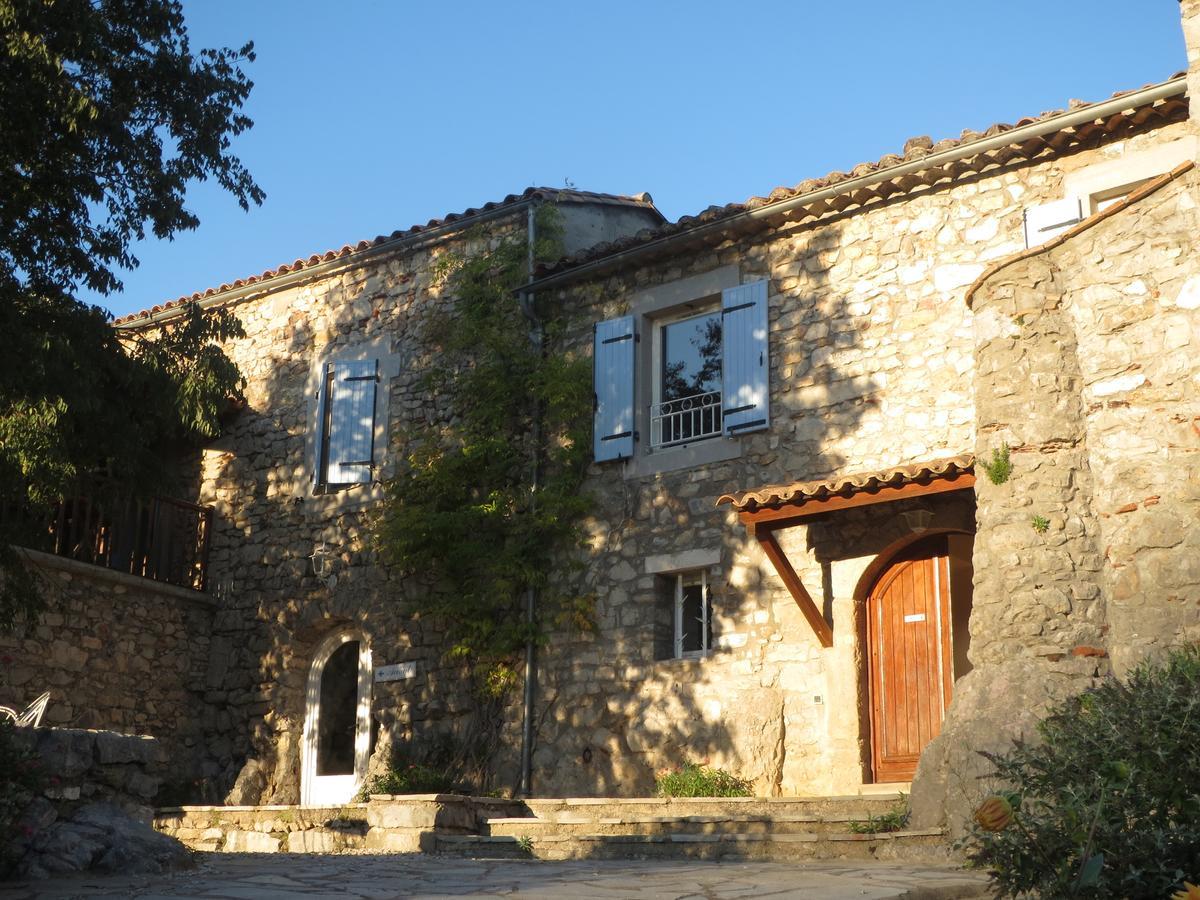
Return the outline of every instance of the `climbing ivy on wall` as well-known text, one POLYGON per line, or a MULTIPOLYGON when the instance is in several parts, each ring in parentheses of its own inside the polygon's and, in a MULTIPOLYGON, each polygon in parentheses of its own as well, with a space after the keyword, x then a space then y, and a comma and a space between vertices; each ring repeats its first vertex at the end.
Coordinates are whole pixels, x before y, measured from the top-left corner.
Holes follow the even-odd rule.
MULTIPOLYGON (((406 573, 405 601, 416 614, 436 616, 448 629, 450 657, 472 663, 484 693, 496 698, 517 683, 516 661, 528 638, 544 643, 549 629, 566 624, 589 628, 592 600, 571 587, 571 562, 583 541, 581 522, 591 506, 581 488, 590 453, 591 375, 588 358, 560 351, 564 317, 543 307, 525 311, 514 292, 528 280, 529 250, 524 233, 499 235, 477 230, 468 243, 488 247, 484 252, 443 255, 436 271, 451 299, 430 328, 433 361, 421 384, 438 413, 421 427, 409 426, 403 435, 405 463, 387 487, 387 498, 374 531, 383 558, 406 573), (537 621, 529 625, 525 615, 526 591, 532 587, 539 592, 537 621), (539 474, 534 485, 534 456, 539 474)), ((542 205, 536 213, 534 257, 543 260, 561 255, 561 229, 556 208, 542 205)))

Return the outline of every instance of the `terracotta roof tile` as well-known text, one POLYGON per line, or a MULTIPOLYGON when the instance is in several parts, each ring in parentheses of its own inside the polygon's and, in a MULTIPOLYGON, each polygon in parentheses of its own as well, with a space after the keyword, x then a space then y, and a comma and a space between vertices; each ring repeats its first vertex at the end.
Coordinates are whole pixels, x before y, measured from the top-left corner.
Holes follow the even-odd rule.
POLYGON ((742 511, 791 503, 799 504, 812 500, 822 500, 834 495, 848 496, 861 491, 886 486, 899 486, 910 482, 933 478, 950 476, 973 470, 974 454, 964 453, 952 457, 926 462, 896 466, 882 470, 844 475, 830 479, 765 486, 754 490, 722 495, 716 502, 717 506, 730 502, 735 510, 742 511))
MULTIPOLYGON (((802 196, 864 174, 869 174, 1021 127, 1097 104, 1071 100, 1069 110, 1048 110, 1034 117, 1023 118, 1017 124, 995 123, 983 131, 964 129, 959 138, 950 138, 935 142, 928 136, 912 137, 904 143, 902 154, 887 154, 875 161, 859 163, 850 172, 834 171, 821 178, 808 179, 792 187, 777 187, 765 197, 752 197, 742 203, 712 206, 695 216, 683 216, 677 221, 598 245, 539 268, 538 277, 546 277, 616 253, 687 231, 694 227, 768 205, 802 196)), ((925 185, 975 172, 983 166, 1034 158, 1048 151, 1059 152, 1108 134, 1118 133, 1123 127, 1140 127, 1147 124, 1163 124, 1186 119, 1188 104, 1186 98, 1176 96, 1136 109, 981 154, 977 166, 966 160, 959 160, 916 174, 904 175, 893 181, 883 180, 835 199, 824 201, 810 213, 811 218, 817 218, 925 185)), ((1159 85, 1149 84, 1142 88, 1114 93, 1110 100, 1159 85)), ((1161 84, 1175 80, 1187 73, 1180 72, 1161 84)), ((803 215, 791 221, 804 221, 803 215)))
POLYGON ((509 194, 501 200, 486 203, 477 208, 473 207, 459 213, 450 213, 435 219, 368 240, 364 240, 277 266, 261 273, 242 278, 158 304, 147 309, 115 319, 113 324, 128 325, 139 319, 180 306, 188 302, 204 300, 234 289, 256 284, 292 272, 345 257, 390 242, 413 236, 484 213, 533 199, 635 206, 657 211, 648 192, 627 196, 563 188, 531 187, 519 194, 509 194))

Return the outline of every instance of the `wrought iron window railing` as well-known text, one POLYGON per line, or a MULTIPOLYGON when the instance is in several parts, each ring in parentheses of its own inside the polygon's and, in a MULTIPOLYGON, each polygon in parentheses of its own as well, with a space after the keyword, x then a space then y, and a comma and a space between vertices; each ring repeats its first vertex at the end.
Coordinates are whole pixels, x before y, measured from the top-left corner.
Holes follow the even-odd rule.
POLYGON ((10 511, 3 517, 17 526, 18 542, 29 548, 198 591, 205 591, 212 524, 212 508, 164 497, 138 500, 129 498, 98 500, 83 496, 75 496, 63 500, 48 519, 10 511))
POLYGON ((720 391, 711 391, 652 405, 650 413, 651 435, 651 447, 664 448, 718 435, 722 432, 722 399, 720 391))

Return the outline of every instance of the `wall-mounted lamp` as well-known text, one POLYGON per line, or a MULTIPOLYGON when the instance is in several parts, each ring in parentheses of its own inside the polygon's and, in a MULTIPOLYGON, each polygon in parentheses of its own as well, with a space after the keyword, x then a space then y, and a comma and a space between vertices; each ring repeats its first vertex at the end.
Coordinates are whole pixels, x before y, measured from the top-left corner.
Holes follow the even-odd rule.
POLYGON ((928 529, 933 517, 933 511, 925 507, 918 507, 901 513, 901 516, 904 520, 910 532, 917 534, 922 533, 928 529))
POLYGON ((325 579, 331 576, 333 567, 334 557, 333 553, 328 549, 325 542, 322 542, 314 548, 314 552, 309 558, 311 562, 312 571, 315 576, 320 579, 325 579))

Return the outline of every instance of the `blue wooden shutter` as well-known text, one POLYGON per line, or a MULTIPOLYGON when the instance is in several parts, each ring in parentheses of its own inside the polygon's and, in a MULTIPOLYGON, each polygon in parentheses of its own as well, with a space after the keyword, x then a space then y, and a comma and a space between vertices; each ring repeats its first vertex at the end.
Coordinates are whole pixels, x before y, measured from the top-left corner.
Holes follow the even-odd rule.
POLYGON ((333 484, 366 483, 372 481, 375 421, 375 402, 378 379, 376 359, 334 363, 330 401, 331 405, 327 483, 333 484))
POLYGON ((632 315, 599 323, 595 326, 594 347, 594 457, 597 462, 632 457, 634 449, 634 403, 635 327, 632 315))
POLYGON ((318 487, 327 482, 325 475, 324 454, 328 441, 326 430, 327 411, 329 399, 328 395, 329 375, 332 366, 324 363, 321 368, 316 417, 313 427, 314 435, 313 476, 312 480, 314 488, 318 487))
POLYGON ((769 375, 767 289, 766 280, 727 289, 722 294, 723 352, 723 423, 726 436, 765 429, 769 426, 769 375))

